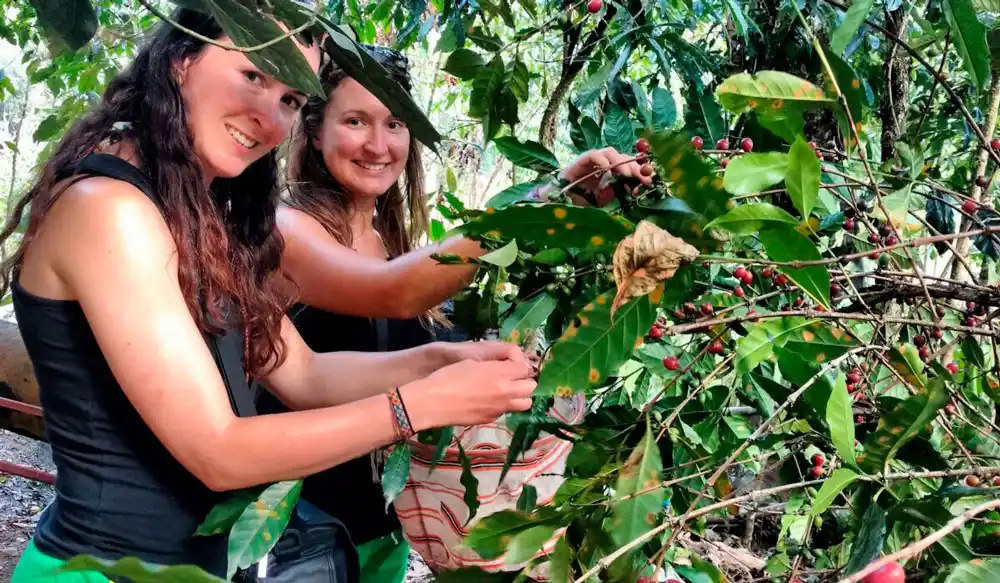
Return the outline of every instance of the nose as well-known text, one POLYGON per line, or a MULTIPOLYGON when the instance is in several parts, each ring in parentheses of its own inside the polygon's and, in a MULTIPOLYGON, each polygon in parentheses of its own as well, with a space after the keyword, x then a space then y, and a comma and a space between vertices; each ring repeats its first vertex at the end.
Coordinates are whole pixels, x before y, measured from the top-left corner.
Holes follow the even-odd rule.
POLYGON ((365 151, 374 156, 382 156, 388 152, 388 137, 385 130, 380 124, 376 124, 369 134, 368 139, 365 143, 365 151))
POLYGON ((268 92, 259 96, 251 110, 250 118, 262 134, 262 138, 280 142, 288 134, 295 119, 295 112, 282 102, 283 92, 268 92))

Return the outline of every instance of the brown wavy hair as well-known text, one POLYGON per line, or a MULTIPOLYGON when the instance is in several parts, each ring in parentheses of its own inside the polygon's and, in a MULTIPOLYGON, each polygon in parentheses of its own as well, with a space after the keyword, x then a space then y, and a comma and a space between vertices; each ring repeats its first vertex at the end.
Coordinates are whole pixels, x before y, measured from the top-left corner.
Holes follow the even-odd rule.
MULTIPOLYGON (((323 122, 325 109, 330 95, 348 75, 331 60, 319 73, 326 98, 310 98, 301 113, 301 118, 290 144, 289 153, 286 204, 315 218, 330 235, 343 245, 350 247, 354 243, 349 221, 353 211, 353 198, 329 171, 324 161, 322 153, 314 147, 313 141, 319 134, 323 122)), ((388 191, 377 199, 374 227, 384 241, 391 259, 404 254, 416 248, 420 238, 426 231, 428 223, 427 199, 425 195, 423 165, 419 142, 411 134, 408 156, 401 179, 391 186, 388 191)), ((407 93, 411 93, 411 81, 405 57, 387 48, 362 45, 362 49, 375 58, 407 93)))
MULTIPOLYGON (((212 334, 242 327, 245 345, 244 362, 249 373, 258 377, 284 361, 285 345, 280 336, 281 320, 291 301, 276 284, 283 242, 274 224, 278 197, 276 152, 270 152, 233 179, 218 178, 207 188, 188 126, 181 90, 174 74, 177 65, 200 52, 206 44, 166 23, 159 25, 135 57, 134 61, 110 82, 98 107, 75 123, 41 169, 40 176, 25 196, 18 201, 0 236, 1 246, 19 226, 25 209, 30 205, 29 224, 19 247, 0 267, 0 285, 6 294, 25 253, 46 216, 67 186, 57 188, 85 156, 121 141, 132 145, 158 199, 160 210, 177 246, 179 283, 191 315, 203 333, 212 334)), ((176 9, 172 20, 209 38, 220 38, 224 32, 212 18, 194 10, 176 9)))

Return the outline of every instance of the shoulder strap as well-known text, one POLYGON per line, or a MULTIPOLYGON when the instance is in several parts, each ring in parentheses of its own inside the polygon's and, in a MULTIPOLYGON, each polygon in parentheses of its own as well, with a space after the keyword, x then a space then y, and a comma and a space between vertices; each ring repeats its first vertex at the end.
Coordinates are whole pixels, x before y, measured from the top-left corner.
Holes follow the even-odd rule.
POLYGON ((134 186, 145 194, 159 206, 160 202, 154 191, 149 177, 141 170, 135 166, 116 156, 103 153, 91 153, 79 161, 77 165, 58 178, 62 179, 77 175, 82 176, 102 176, 124 181, 134 186))

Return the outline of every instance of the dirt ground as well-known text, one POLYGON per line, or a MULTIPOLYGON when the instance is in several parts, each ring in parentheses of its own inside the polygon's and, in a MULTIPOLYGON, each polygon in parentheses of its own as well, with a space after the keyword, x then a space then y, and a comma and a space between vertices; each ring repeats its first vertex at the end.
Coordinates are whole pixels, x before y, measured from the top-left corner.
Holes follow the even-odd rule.
MULTIPOLYGON (((53 498, 52 488, 45 484, 30 481, 17 477, 0 474, 0 583, 9 583, 11 574, 18 558, 26 546, 34 530, 40 512, 53 498)), ((26 438, 0 429, 0 459, 49 471, 54 471, 50 450, 47 444, 26 438)), ((432 573, 415 553, 411 558, 406 583, 431 583, 434 579, 432 573)))

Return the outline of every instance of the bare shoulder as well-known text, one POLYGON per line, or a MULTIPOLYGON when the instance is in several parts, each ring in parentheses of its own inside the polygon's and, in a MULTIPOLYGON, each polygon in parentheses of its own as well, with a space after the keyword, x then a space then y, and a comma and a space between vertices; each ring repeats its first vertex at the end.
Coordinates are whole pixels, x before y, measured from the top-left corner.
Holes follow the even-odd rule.
POLYGON ((327 232, 317 220, 307 213, 297 209, 282 204, 278 206, 276 213, 276 224, 283 237, 294 237, 299 235, 316 236, 322 235, 329 236, 327 232))

